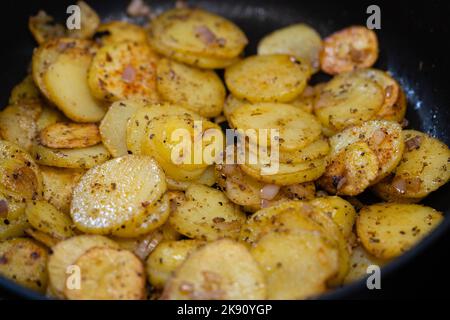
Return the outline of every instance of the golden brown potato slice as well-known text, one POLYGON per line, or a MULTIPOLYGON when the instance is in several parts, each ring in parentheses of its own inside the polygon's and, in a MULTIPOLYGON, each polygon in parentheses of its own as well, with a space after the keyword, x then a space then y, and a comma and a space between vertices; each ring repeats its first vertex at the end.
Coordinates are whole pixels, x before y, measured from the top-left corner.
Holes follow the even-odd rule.
POLYGON ((42 44, 47 41, 52 39, 64 37, 66 30, 62 24, 58 24, 54 22, 54 18, 46 13, 45 11, 41 10, 34 16, 31 16, 28 21, 28 27, 34 38, 38 44, 42 44))
POLYGON ((147 216, 147 209, 159 200, 166 190, 165 174, 151 157, 130 155, 111 160, 103 164, 90 169, 81 179, 74 190, 71 208, 71 216, 77 228, 84 232, 98 234, 110 234, 114 235, 129 224, 143 221, 147 216))
POLYGON ((323 71, 329 74, 337 74, 361 68, 371 67, 376 61, 379 53, 377 36, 374 31, 368 29, 362 26, 352 26, 338 31, 324 39, 323 48, 320 54, 320 64, 323 71))
POLYGON ((360 239, 363 246, 367 251, 376 257, 382 259, 390 259, 398 256, 411 248, 432 231, 444 219, 441 213, 429 207, 412 204, 393 204, 377 204, 366 207, 360 210, 357 220, 356 227, 357 234, 360 239))
POLYGON ((301 95, 300 95, 295 99, 289 102, 289 104, 291 104, 296 107, 301 109, 309 113, 313 113, 314 109, 314 103, 321 90, 325 85, 327 83, 320 83, 314 86, 312 86, 308 85, 302 93, 301 95))
POLYGON ((151 285, 162 289, 166 283, 176 270, 186 259, 189 255, 201 246, 205 244, 205 242, 197 240, 182 240, 178 241, 169 241, 162 243, 151 253, 146 262, 146 270, 149 281, 151 285))
POLYGON ((25 229, 25 234, 29 236, 38 242, 44 245, 49 249, 56 245, 60 240, 56 239, 44 232, 34 229, 30 227, 30 228, 25 229))
POLYGON ((101 142, 101 139, 99 129, 97 125, 92 123, 88 124, 68 123, 56 123, 47 127, 42 132, 41 130, 39 138, 41 144, 47 147, 54 148, 63 148, 67 149, 84 148, 96 145, 101 142))
POLYGON ((81 235, 59 242, 56 246, 52 247, 52 254, 50 255, 47 268, 49 277, 49 286, 58 297, 63 297, 63 293, 66 286, 66 277, 69 271, 69 267, 73 265, 79 257, 91 248, 101 247, 105 247, 117 249, 118 248, 118 244, 111 240, 105 237, 96 235, 81 235))
POLYGON ((61 240, 74 236, 73 225, 72 221, 70 217, 59 211, 46 201, 41 200, 39 201, 28 201, 26 211, 27 218, 31 226, 37 230, 45 233, 56 239, 61 240))
POLYGON ((45 292, 47 284, 47 279, 46 266, 48 253, 44 248, 31 240, 23 238, 18 238, 0 242, 0 275, 10 279, 26 287, 42 293, 45 292))
MULTIPOLYGON (((271 103, 260 103, 256 104, 246 104, 238 108, 232 112, 229 119, 231 123, 232 127, 245 131, 251 129, 255 130, 258 136, 259 130, 268 129, 277 129, 279 132, 279 149, 283 151, 289 151, 298 150, 317 140, 321 134, 321 128, 320 124, 313 115, 287 104, 271 103)), ((258 144, 253 136, 249 135, 250 142, 258 144)), ((267 146, 271 145, 270 131, 267 140, 267 146)), ((266 142, 262 141, 259 144, 266 142)))
POLYGON ((424 133, 413 130, 403 130, 403 135, 406 147, 399 165, 394 171, 393 174, 374 186, 374 190, 382 199, 397 202, 411 202, 418 201, 448 182, 450 178, 450 167, 449 163, 450 155, 450 150, 444 143, 424 133))
POLYGON ((222 239, 205 245, 191 254, 177 270, 172 278, 170 278, 165 287, 161 298, 169 300, 180 300, 184 299, 195 300, 243 300, 266 299, 266 289, 264 276, 255 260, 244 246, 238 243, 228 239, 222 239))
POLYGON ((368 267, 372 265, 376 266, 381 267, 386 264, 389 260, 382 260, 375 257, 369 254, 362 246, 357 246, 359 247, 353 248, 352 253, 350 257, 350 269, 344 281, 345 284, 348 284, 366 277, 368 276, 368 267))
POLYGON ((43 107, 42 105, 42 111, 38 119, 37 118, 36 124, 38 132, 39 132, 45 129, 45 128, 58 122, 65 122, 69 121, 58 109, 44 105, 43 107))
POLYGON ((109 45, 111 44, 129 41, 140 43, 145 43, 149 40, 145 29, 139 26, 126 21, 108 21, 110 22, 103 23, 98 27, 96 32, 93 37, 95 41, 103 45, 109 45))
POLYGON ((70 206, 72 199, 72 193, 75 186, 84 173, 84 170, 41 166, 40 167, 43 179, 43 198, 59 210, 68 215, 70 211, 70 206))
POLYGON ((15 86, 11 92, 9 99, 9 105, 19 104, 40 103, 41 95, 39 90, 35 84, 33 79, 31 75, 27 75, 20 83, 15 86))
POLYGON ((151 22, 151 41, 156 48, 162 46, 177 52, 202 56, 208 58, 231 59, 237 57, 243 50, 248 41, 245 35, 237 26, 227 19, 199 9, 180 8, 166 11, 151 22))
POLYGON ((319 233, 304 231, 300 232, 271 232, 264 236, 251 250, 252 255, 262 268, 267 284, 267 299, 301 299, 310 298, 319 294, 325 291, 327 287, 327 281, 333 277, 336 273, 339 265, 338 258, 338 252, 335 246, 319 233))
POLYGON ((79 1, 75 4, 80 8, 80 29, 67 30, 67 36, 75 38, 87 39, 92 37, 95 33, 100 23, 100 18, 93 8, 90 7, 85 1, 79 1))
POLYGON ((89 68, 88 77, 88 81, 89 87, 93 95, 98 99, 112 102, 127 99, 143 99, 154 102, 158 102, 158 97, 156 89, 156 70, 157 56, 149 46, 144 43, 128 42, 121 42, 104 46, 97 52, 89 68))
POLYGON ((252 56, 234 64, 226 69, 225 76, 225 80, 228 88, 234 96, 240 99, 245 99, 251 102, 286 102, 291 101, 301 94, 305 88, 311 74, 310 68, 308 63, 303 62, 292 56, 286 55, 265 55, 263 56, 252 56))
POLYGON ((167 177, 166 178, 167 185, 169 190, 176 191, 184 191, 192 184, 198 184, 205 185, 210 187, 214 185, 216 183, 216 179, 214 167, 213 165, 207 167, 200 177, 192 181, 178 181, 171 178, 167 177))
POLYGON ((128 121, 138 109, 143 107, 147 104, 141 100, 124 100, 120 101, 114 102, 109 108, 99 127, 102 140, 103 143, 113 157, 118 157, 126 155, 128 154, 127 145, 127 127, 128 121))
POLYGON ((220 114, 223 107, 225 96, 225 88, 221 80, 215 72, 211 70, 201 70, 166 59, 161 59, 157 65, 157 89, 162 99, 171 103, 184 106, 201 115, 207 117, 214 117, 220 114))
POLYGON ((192 184, 186 191, 186 201, 182 202, 173 213, 169 219, 170 224, 179 232, 184 235, 191 238, 203 240, 215 240, 224 237, 235 239, 239 236, 240 229, 246 218, 245 214, 221 192, 215 189, 205 186, 192 184))
POLYGON ((5 195, 12 197, 17 200, 26 200, 35 199, 41 196, 43 187, 42 184, 42 176, 38 166, 35 163, 32 157, 23 150, 14 144, 0 139, 0 192, 5 195))
POLYGON ((301 60, 310 64, 313 72, 317 72, 320 68, 319 56, 322 46, 322 41, 320 36, 316 30, 305 24, 294 24, 281 29, 276 30, 266 36, 259 42, 257 50, 259 55, 278 54, 286 54, 294 56, 301 60))
POLYGON ((52 166, 61 168, 84 169, 88 169, 105 162, 110 158, 110 154, 102 144, 90 147, 77 149, 56 149, 48 148, 39 144, 32 145, 31 151, 30 151, 33 157, 39 165, 52 166))
POLYGON ((0 192, 0 242, 11 238, 23 236, 26 229, 30 227, 25 213, 26 203, 21 200, 17 200, 9 196, 5 195, 0 192))
POLYGON ((144 298, 145 292, 145 271, 142 262, 132 253, 126 250, 120 250, 109 248, 92 248, 78 258, 74 264, 80 268, 81 275, 80 288, 71 289, 66 286, 64 289, 64 293, 67 298, 73 300, 139 300, 144 298))

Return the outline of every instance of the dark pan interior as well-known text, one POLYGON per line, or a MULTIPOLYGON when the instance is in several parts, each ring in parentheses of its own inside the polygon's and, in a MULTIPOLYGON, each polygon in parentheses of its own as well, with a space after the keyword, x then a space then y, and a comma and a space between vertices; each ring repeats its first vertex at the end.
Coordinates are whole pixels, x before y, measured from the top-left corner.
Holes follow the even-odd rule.
MULTIPOLYGON (((407 116, 411 127, 427 132, 450 145, 450 91, 444 75, 450 71, 450 63, 445 50, 450 34, 447 15, 450 11, 450 3, 445 1, 429 1, 419 4, 403 1, 378 2, 355 1, 328 1, 238 0, 234 1, 204 0, 187 3, 210 10, 233 20, 244 30, 250 40, 246 53, 253 54, 259 39, 264 35, 280 27, 299 22, 310 24, 324 36, 346 26, 365 23, 368 16, 365 9, 371 4, 377 3, 381 9, 381 30, 377 30, 381 51, 376 67, 390 71, 400 82, 406 91, 409 105, 407 116)), ((450 209, 446 198, 450 193, 450 184, 426 198, 425 203, 446 213, 446 220, 435 232, 416 247, 383 269, 382 290, 377 292, 365 290, 365 282, 361 281, 328 294, 326 298, 406 297, 433 296, 432 283, 449 281, 441 278, 446 271, 440 261, 449 257, 449 250, 445 247, 450 240, 450 209)), ((0 64, 0 106, 5 107, 11 89, 26 73, 35 44, 27 29, 27 17, 42 8, 63 22, 66 7, 76 1, 42 1, 5 1, 1 22, 2 44, 0 64)), ((103 20, 123 18, 128 1, 115 0, 101 1, 87 0, 99 13, 103 20)), ((14 296, 36 298, 41 297, 0 277, 0 289, 14 296)), ((174 2, 166 0, 155 1, 146 0, 155 11, 173 7, 174 2)), ((317 75, 316 80, 326 79, 325 75, 317 75)))

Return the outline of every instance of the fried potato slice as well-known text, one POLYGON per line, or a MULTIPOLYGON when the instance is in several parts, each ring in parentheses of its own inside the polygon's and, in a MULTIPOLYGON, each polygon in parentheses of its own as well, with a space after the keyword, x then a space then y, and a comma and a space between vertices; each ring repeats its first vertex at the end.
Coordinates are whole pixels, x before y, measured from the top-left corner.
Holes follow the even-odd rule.
POLYGON ((205 186, 192 184, 186 191, 186 201, 182 202, 173 213, 169 219, 170 224, 180 233, 190 238, 209 241, 218 239, 224 237, 235 239, 239 236, 240 229, 246 218, 245 214, 240 211, 239 207, 234 204, 221 192, 215 189, 205 186))
POLYGON ((31 75, 27 75, 20 83, 15 86, 11 92, 9 99, 9 105, 20 104, 39 103, 41 99, 41 95, 39 90, 35 84, 33 79, 31 75))
POLYGON ((127 21, 122 21, 115 20, 100 24, 96 32, 93 36, 94 40, 104 46, 123 42, 130 41, 138 43, 147 43, 148 37, 145 29, 140 26, 134 24, 127 21))
POLYGON ((156 70, 157 56, 149 46, 144 43, 128 42, 121 42, 104 46, 98 50, 90 65, 87 79, 91 92, 95 98, 111 102, 126 99, 143 99, 154 102, 159 100, 156 89, 156 70))
POLYGON ((47 251, 36 243, 31 240, 23 238, 17 238, 0 242, 0 275, 10 279, 26 287, 39 292, 44 293, 47 285, 47 275, 46 271, 47 257, 47 251))
MULTIPOLYGON (((286 151, 298 150, 319 139, 321 132, 321 128, 320 124, 313 115, 287 104, 271 103, 259 103, 257 104, 246 104, 238 108, 232 112, 229 119, 231 123, 232 127, 245 131, 251 129, 255 130, 258 137, 259 130, 268 129, 277 129, 279 132, 279 150, 286 151)), ((270 131, 265 145, 266 140, 259 143, 254 136, 248 135, 249 139, 251 143, 270 146, 271 142, 270 131)))
POLYGON ((84 169, 88 169, 105 162, 110 158, 110 154, 102 144, 96 145, 91 147, 76 149, 56 149, 48 148, 39 144, 32 145, 31 153, 36 162, 41 165, 52 166, 61 168, 84 169))
POLYGON ((61 212, 46 201, 41 200, 37 201, 30 201, 27 203, 26 212, 27 218, 31 226, 37 230, 45 233, 56 239, 61 240, 74 236, 73 225, 72 221, 70 217, 61 212))
POLYGON ((97 122, 101 120, 106 112, 105 108, 94 98, 90 91, 86 80, 88 69, 92 59, 92 55, 83 51, 74 57, 70 54, 66 53, 61 53, 53 64, 49 66, 43 77, 44 85, 47 91, 48 97, 68 118, 76 122, 97 122))
POLYGON ((144 298, 145 292, 145 271, 142 262, 132 253, 126 250, 120 250, 102 247, 104 248, 92 248, 82 255, 76 260, 75 265, 79 267, 82 276, 79 289, 70 289, 66 286, 64 289, 64 293, 67 298, 71 300, 140 300, 144 298))
POLYGON ((25 229, 25 234, 29 236, 41 244, 45 245, 49 249, 56 245, 60 240, 54 238, 46 233, 43 232, 32 228, 32 227, 25 229))
POLYGON ((323 48, 320 54, 320 61, 321 69, 325 72, 332 75, 350 71, 357 69, 370 67, 376 62, 379 53, 377 36, 374 31, 368 29, 362 26, 352 26, 336 32, 324 39, 323 48))
POLYGON ((360 210, 356 225, 357 234, 360 239, 363 246, 369 253, 380 259, 388 259, 395 258, 411 248, 427 235, 443 221, 443 214, 429 207, 413 204, 400 204, 392 203, 390 204, 378 204, 369 206, 360 210))
POLYGON ((41 166, 40 167, 43 179, 43 199, 47 201, 60 211, 68 215, 70 211, 70 206, 72 199, 72 193, 75 186, 84 173, 84 170, 41 166))
POLYGON ((350 269, 344 281, 345 285, 364 278, 368 276, 368 266, 376 266, 381 267, 386 264, 388 260, 379 259, 371 255, 361 246, 357 246, 356 248, 353 248, 352 253, 350 257, 350 269))
POLYGON ((382 87, 376 82, 367 77, 363 77, 355 72, 341 74, 335 77, 329 82, 323 86, 314 103, 314 113, 325 128, 334 133, 341 131, 345 128, 354 125, 359 125, 366 121, 373 119, 383 106, 385 98, 385 94, 382 87))
POLYGON ((294 233, 280 232, 271 232, 264 236, 251 250, 252 255, 261 267, 265 276, 267 287, 268 299, 303 299, 312 297, 324 292, 327 287, 327 281, 335 275, 338 269, 338 252, 335 246, 319 233, 303 231, 294 233))
POLYGON ((214 58, 231 59, 237 57, 243 50, 248 41, 244 33, 234 24, 230 21, 224 18, 200 9, 177 8, 166 11, 151 22, 151 40, 157 48, 159 43, 163 46, 177 52, 200 55, 201 56, 214 58))
POLYGON ((120 157, 128 154, 127 145, 127 127, 128 121, 138 109, 143 107, 147 104, 141 100, 125 100, 114 102, 109 108, 99 127, 101 138, 103 143, 113 157, 120 157))
POLYGON ((167 177, 166 178, 167 185, 169 190, 176 191, 185 191, 192 184, 199 184, 204 185, 209 187, 213 186, 216 182, 215 170, 213 165, 207 167, 200 177, 192 181, 178 181, 171 178, 167 177))
POLYGON ((244 246, 238 243, 228 239, 222 239, 205 245, 188 256, 184 263, 177 270, 174 276, 170 278, 165 287, 161 298, 169 300, 181 300, 185 299, 196 300, 257 300, 266 298, 266 289, 264 276, 255 260, 244 246))
POLYGON ((17 200, 9 196, 5 195, 0 192, 0 241, 22 236, 25 234, 25 230, 30 227, 25 213, 26 203, 21 200, 17 200))
POLYGON ((96 33, 97 28, 100 24, 100 18, 94 9, 89 6, 86 2, 82 1, 77 1, 77 5, 80 9, 80 29, 67 29, 67 35, 74 38, 87 39, 92 37, 96 33))
POLYGON ((35 16, 31 16, 28 21, 28 27, 34 38, 38 44, 42 44, 47 41, 52 39, 64 37, 66 30, 62 24, 55 23, 53 17, 49 15, 44 11, 40 10, 35 16))
POLYGON ((166 190, 165 175, 156 162, 151 157, 130 155, 114 159, 90 169, 81 179, 73 191, 73 198, 71 206, 71 216, 78 229, 86 233, 103 234, 110 234, 114 235, 128 224, 141 221, 147 217, 146 208, 159 200, 166 190))
POLYGON ((105 237, 96 235, 79 235, 60 242, 56 246, 52 247, 52 253, 49 258, 47 267, 49 278, 49 286, 57 297, 63 297, 63 293, 66 286, 66 276, 69 271, 69 267, 73 265, 79 257, 90 249, 100 247, 100 248, 105 247, 116 249, 118 248, 118 244, 111 240, 105 237))
POLYGON ((151 253, 146 262, 146 270, 149 282, 153 286, 159 288, 163 288, 166 283, 176 270, 186 259, 189 255, 200 247, 206 243, 198 240, 181 240, 179 241, 170 241, 164 242, 157 246, 155 250, 151 253))
POLYGON ((35 199, 41 196, 43 187, 42 184, 42 176, 38 166, 36 164, 31 156, 23 150, 14 144, 0 139, 0 192, 5 195, 12 197, 17 200, 26 200, 35 199))
POLYGON ((45 128, 58 122, 67 122, 69 121, 58 109, 44 105, 42 107, 42 111, 39 117, 36 122, 36 124, 38 132, 39 132, 45 129, 45 128))
POLYGON ((76 123, 56 123, 47 127, 42 131, 40 133, 39 139, 41 144, 47 147, 54 148, 74 149, 79 148, 84 148, 96 145, 101 142, 101 139, 99 129, 97 125, 93 123, 88 124, 86 123, 82 124, 76 123))
POLYGON ((226 69, 225 76, 225 80, 228 88, 235 97, 253 102, 288 102, 294 99, 302 93, 305 88, 311 74, 309 65, 292 56, 278 54, 280 55, 274 55, 252 56, 234 64, 226 69))
POLYGON ((305 24, 294 24, 284 28, 278 29, 264 37, 259 43, 257 50, 259 55, 280 54, 285 54, 297 57, 297 58, 310 64, 313 72, 316 72, 320 69, 319 54, 322 48, 322 40, 318 32, 311 27, 305 24))
POLYGON ((24 149, 28 151, 31 147, 35 138, 38 133, 37 122, 42 112, 42 106, 37 103, 32 103, 28 104, 20 104, 8 106, 0 112, 0 135, 3 139, 16 144, 24 149))
POLYGON ((449 162, 450 156, 450 150, 444 143, 424 133, 414 130, 404 130, 402 133, 404 138, 406 147, 399 165, 394 171, 392 175, 387 177, 374 186, 375 193, 385 200, 396 202, 398 201, 403 202, 418 201, 445 184, 450 180, 450 166, 449 162))
POLYGON ((225 98, 225 88, 219 76, 213 70, 201 70, 166 59, 161 59, 157 65, 157 89, 162 99, 171 103, 184 106, 201 115, 207 117, 214 117, 219 115, 222 110, 225 98))

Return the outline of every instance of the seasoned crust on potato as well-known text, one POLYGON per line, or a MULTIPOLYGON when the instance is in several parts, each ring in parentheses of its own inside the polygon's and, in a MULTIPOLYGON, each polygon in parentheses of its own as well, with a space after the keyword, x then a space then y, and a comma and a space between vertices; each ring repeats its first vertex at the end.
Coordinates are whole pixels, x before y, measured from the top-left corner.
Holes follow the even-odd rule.
POLYGON ((99 130, 97 125, 93 123, 89 124, 67 123, 62 123, 60 122, 46 127, 45 129, 40 132, 39 140, 42 145, 52 148, 64 148, 68 149, 79 148, 83 148, 93 146, 101 142, 99 130))

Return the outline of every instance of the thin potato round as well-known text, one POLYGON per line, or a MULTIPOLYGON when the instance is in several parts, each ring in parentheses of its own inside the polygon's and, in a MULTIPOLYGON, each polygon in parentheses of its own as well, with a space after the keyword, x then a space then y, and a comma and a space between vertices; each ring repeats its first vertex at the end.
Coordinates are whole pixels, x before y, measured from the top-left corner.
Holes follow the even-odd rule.
POLYGON ((126 250, 120 250, 109 248, 92 248, 77 259, 75 265, 79 267, 81 275, 80 288, 70 289, 67 286, 64 291, 66 297, 71 300, 140 300, 144 298, 145 288, 145 271, 141 261, 133 254, 126 250))
POLYGON ((245 99, 252 102, 287 102, 293 100, 302 93, 305 88, 311 73, 310 68, 307 63, 304 63, 292 56, 286 55, 266 55, 264 56, 255 56, 249 57, 227 68, 225 74, 225 80, 228 88, 234 96, 241 99, 245 99))
POLYGON ((49 203, 41 200, 42 201, 31 201, 27 203, 26 213, 28 221, 32 227, 51 236, 52 237, 61 240, 74 236, 73 225, 70 217, 59 211, 49 203))
POLYGON ((26 204, 21 200, 17 200, 9 196, 3 195, 0 191, 0 241, 22 236, 25 234, 25 230, 30 227, 25 212, 26 204))
POLYGON ((60 240, 56 239, 44 232, 34 229, 30 227, 30 228, 25 229, 25 234, 29 236, 35 240, 39 243, 44 245, 48 248, 51 248, 57 244, 60 240))
POLYGON ((397 100, 394 104, 390 106, 386 104, 380 110, 377 114, 376 118, 385 120, 394 121, 403 124, 405 116, 407 109, 407 98, 405 92, 400 86, 397 100))
POLYGON ((0 141, 0 192, 4 194, 12 197, 17 200, 25 200, 36 199, 41 196, 43 187, 42 184, 42 175, 38 167, 31 156, 14 144, 1 140, 0 141))
POLYGON ((381 267, 386 264, 389 260, 382 260, 370 255, 363 247, 359 246, 353 249, 350 258, 350 269, 344 281, 345 285, 364 278, 370 275, 368 267, 371 266, 376 266, 381 267))
POLYGON ((36 122, 36 125, 39 132, 45 129, 45 128, 58 122, 66 122, 69 120, 57 109, 52 107, 44 106, 43 105, 42 111, 39 117, 36 122))
POLYGON ((100 247, 105 247, 117 249, 118 248, 118 244, 111 240, 105 237, 96 235, 81 235, 59 242, 56 246, 52 247, 52 254, 50 255, 47 267, 49 278, 49 286, 58 297, 62 297, 66 284, 66 277, 69 270, 68 268, 73 265, 79 257, 91 248, 100 247))
POLYGON ((221 80, 215 72, 210 70, 201 70, 191 67, 166 59, 161 59, 157 65, 157 89, 160 95, 164 100, 174 104, 183 105, 201 115, 207 117, 214 117, 220 114, 223 107, 225 96, 225 89, 221 80))
POLYGON ((166 189, 165 177, 163 172, 158 165, 152 158, 144 156, 133 156, 132 155, 114 159, 91 169, 83 176, 74 190, 71 208, 71 216, 77 228, 84 232, 99 234, 113 234, 128 224, 143 218, 146 214, 146 208, 161 198, 166 189))
POLYGON ((190 54, 195 54, 206 57, 229 59, 237 57, 243 50, 248 41, 244 33, 234 24, 230 21, 224 18, 208 12, 198 9, 181 8, 169 10, 165 12, 152 21, 151 26, 151 41, 158 47, 159 42, 163 46, 178 52, 190 54))
POLYGON ((48 94, 48 98, 70 119, 77 122, 97 122, 101 120, 106 112, 105 108, 93 97, 90 91, 86 80, 88 69, 92 59, 92 55, 81 51, 79 54, 74 56, 67 53, 61 53, 53 64, 49 66, 43 77, 43 82, 48 94))
POLYGON ((54 18, 46 13, 45 11, 41 10, 34 16, 31 16, 28 21, 28 27, 34 38, 38 44, 42 44, 51 39, 60 38, 64 36, 66 30, 62 24, 58 24, 54 22, 54 18))
POLYGON ((40 134, 39 138, 42 145, 52 148, 62 148, 67 149, 84 148, 96 145, 101 142, 100 132, 97 125, 92 123, 90 124, 66 123, 59 122, 46 127, 40 134))
POLYGON ((329 154, 330 149, 329 140, 325 138, 321 138, 308 145, 297 150, 291 151, 284 151, 279 153, 279 161, 283 163, 292 164, 298 164, 325 157, 329 154))
POLYGON ((138 109, 143 107, 146 105, 144 101, 138 100, 124 100, 113 103, 109 108, 99 127, 102 140, 103 143, 113 157, 120 157, 128 154, 127 145, 127 125, 128 121, 138 109))
POLYGON ((320 54, 320 59, 321 69, 328 74, 337 74, 357 69, 371 67, 376 61, 378 57, 378 41, 375 32, 362 26, 352 26, 336 32, 324 39, 323 48, 320 54))
POLYGON ((9 99, 9 105, 17 104, 28 103, 33 103, 40 102, 41 96, 39 89, 37 88, 31 75, 27 75, 20 83, 15 86, 11 92, 9 99))
POLYGON ((209 243, 192 253, 178 269, 173 277, 168 280, 161 299, 176 300, 243 300, 266 299, 266 294, 265 279, 258 265, 246 248, 242 245, 229 239, 224 239, 209 243))
POLYGON ((310 64, 314 73, 320 69, 319 56, 322 46, 322 41, 320 35, 311 27, 305 24, 294 24, 281 29, 276 30, 266 36, 259 42, 257 50, 259 55, 278 54, 286 54, 294 56, 310 64))
POLYGON ((450 150, 445 144, 434 138, 424 133, 413 130, 404 130, 403 135, 406 147, 399 165, 394 171, 393 174, 374 186, 374 191, 381 197, 386 200, 395 201, 418 201, 448 182, 450 178, 450 167, 449 163, 450 155, 450 150))
POLYGON ((87 39, 92 37, 95 33, 100 23, 100 18, 94 9, 89 6, 88 4, 83 1, 78 1, 77 4, 80 10, 80 28, 72 29, 67 30, 67 35, 74 38, 87 39))
POLYGON ((325 85, 327 83, 320 83, 314 86, 312 86, 308 85, 302 93, 301 95, 300 95, 295 99, 289 102, 289 104, 290 104, 305 111, 309 113, 313 113, 314 109, 314 103, 321 90, 325 85))
MULTIPOLYGON (((259 130, 268 129, 276 129, 280 132, 278 140, 280 150, 287 151, 298 150, 317 140, 321 134, 321 128, 320 124, 313 115, 287 104, 271 103, 260 103, 256 104, 246 104, 238 108, 231 113, 229 119, 233 127, 244 131, 249 130, 255 130, 258 136, 259 130)), ((251 135, 249 134, 250 142, 257 143, 251 135)), ((270 140, 270 131, 266 145, 271 145, 270 140)))
POLYGON ((378 204, 369 206, 362 209, 359 213, 356 225, 357 234, 360 239, 363 246, 367 251, 376 257, 382 259, 390 259, 398 256, 410 249, 433 230, 444 219, 441 213, 429 207, 412 204, 393 204, 378 204))
POLYGON ((252 255, 261 267, 266 278, 268 299, 301 299, 310 298, 319 294, 325 291, 327 287, 327 281, 335 275, 338 269, 338 252, 333 244, 328 242, 327 239, 318 233, 304 231, 302 232, 290 233, 272 232, 264 236, 251 250, 252 255))
POLYGON ((145 29, 139 26, 126 21, 108 21, 110 22, 103 23, 98 27, 96 32, 93 36, 94 40, 102 45, 109 45, 111 44, 129 41, 140 43, 145 43, 149 40, 145 29))
POLYGON ((128 42, 121 42, 104 46, 97 52, 90 65, 87 80, 93 96, 99 99, 111 102, 126 99, 144 99, 150 101, 158 101, 158 96, 156 90, 156 68, 157 56, 149 46, 144 43, 128 42))
POLYGON ((192 181, 178 181, 171 178, 167 177, 166 178, 167 185, 169 190, 176 191, 185 191, 192 184, 200 184, 205 185, 210 187, 214 185, 216 182, 215 172, 214 167, 212 164, 211 166, 207 167, 200 177, 192 181))
POLYGON ((151 285, 159 288, 163 288, 165 284, 174 273, 179 266, 184 262, 189 255, 201 246, 205 244, 205 242, 197 240, 181 240, 179 241, 169 241, 162 243, 151 253, 146 262, 146 269, 149 281, 151 285))
POLYGON ((358 125, 366 121, 373 119, 383 106, 385 94, 382 87, 374 81, 370 79, 361 77, 355 73, 345 74, 337 76, 323 86, 316 99, 314 105, 314 110, 315 114, 324 127, 332 132, 338 132, 349 126, 358 125))
POLYGON ((30 239, 20 238, 0 242, 0 275, 10 279, 26 287, 43 293, 45 291, 47 283, 47 275, 46 271, 47 257, 48 253, 45 249, 30 239))
POLYGON ((61 168, 84 169, 88 169, 105 162, 110 158, 110 154, 102 144, 90 147, 78 149, 54 149, 48 148, 39 144, 32 145, 31 153, 36 162, 41 165, 52 166, 61 168))
POLYGON ((224 237, 235 239, 239 236, 240 229, 246 218, 245 214, 221 192, 215 189, 201 185, 191 185, 186 191, 186 199, 173 213, 169 219, 170 224, 180 233, 188 237, 201 240, 215 240, 224 237))

